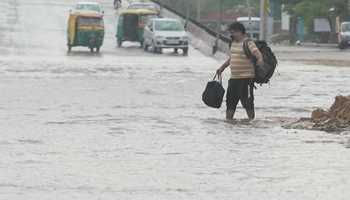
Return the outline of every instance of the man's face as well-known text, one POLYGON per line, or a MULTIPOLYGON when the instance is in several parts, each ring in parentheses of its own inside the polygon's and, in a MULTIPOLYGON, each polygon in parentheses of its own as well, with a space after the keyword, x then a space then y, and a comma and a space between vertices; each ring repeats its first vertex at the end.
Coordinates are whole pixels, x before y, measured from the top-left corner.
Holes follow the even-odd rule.
POLYGON ((231 38, 236 41, 237 41, 237 39, 242 37, 243 35, 240 31, 230 30, 231 38))

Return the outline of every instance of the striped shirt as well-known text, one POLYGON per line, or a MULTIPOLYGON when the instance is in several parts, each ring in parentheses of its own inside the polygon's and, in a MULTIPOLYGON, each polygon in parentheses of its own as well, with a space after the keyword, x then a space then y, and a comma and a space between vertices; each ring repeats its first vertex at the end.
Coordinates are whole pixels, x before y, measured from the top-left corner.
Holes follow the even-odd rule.
MULTIPOLYGON (((231 79, 240 79, 253 78, 255 77, 255 73, 254 66, 250 60, 249 60, 244 52, 243 47, 243 42, 241 43, 232 43, 231 50, 230 66, 231 72, 231 79)), ((253 53, 259 50, 253 41, 249 41, 251 42, 248 42, 248 46, 251 52, 253 53)))

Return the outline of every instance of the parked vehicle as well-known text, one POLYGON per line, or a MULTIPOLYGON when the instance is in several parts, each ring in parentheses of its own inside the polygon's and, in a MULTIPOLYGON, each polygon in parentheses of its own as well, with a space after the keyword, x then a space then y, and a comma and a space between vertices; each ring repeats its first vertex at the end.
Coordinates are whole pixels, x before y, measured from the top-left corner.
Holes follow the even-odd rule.
POLYGON ((75 13, 77 12, 81 13, 82 12, 94 12, 102 15, 104 12, 100 3, 96 2, 78 2, 75 6, 73 11, 71 11, 75 13))
POLYGON ((344 49, 350 46, 350 22, 344 22, 340 24, 340 27, 338 33, 338 45, 340 49, 344 49))
POLYGON ((121 47, 123 42, 128 41, 135 42, 139 42, 142 47, 144 40, 144 29, 145 25, 150 19, 157 18, 158 16, 156 12, 151 10, 141 9, 130 9, 126 10, 120 14, 117 27, 117 31, 116 35, 118 47, 121 47))
POLYGON ((157 12, 157 14, 160 14, 160 7, 159 5, 152 2, 131 2, 128 7, 128 9, 146 9, 151 10, 157 12))
POLYGON ((145 28, 144 35, 144 42, 143 47, 146 52, 150 46, 154 53, 162 53, 162 49, 171 48, 176 52, 180 49, 182 49, 184 55, 188 55, 189 38, 187 33, 184 28, 184 25, 180 21, 176 19, 164 18, 156 18, 151 20, 145 28))
POLYGON ((104 32, 104 27, 103 16, 99 14, 95 13, 71 13, 69 17, 68 24, 67 37, 67 41, 68 51, 71 51, 72 47, 81 46, 88 47, 92 53, 96 48, 96 52, 100 52, 100 48, 103 44, 104 36, 105 30, 104 32))

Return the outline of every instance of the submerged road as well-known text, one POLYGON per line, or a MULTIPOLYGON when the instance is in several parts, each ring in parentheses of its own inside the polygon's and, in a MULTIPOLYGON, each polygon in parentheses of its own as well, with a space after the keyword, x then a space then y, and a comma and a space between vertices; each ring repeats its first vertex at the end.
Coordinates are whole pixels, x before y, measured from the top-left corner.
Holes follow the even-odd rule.
MULTIPOLYGON (((279 71, 270 85, 259 88, 256 92, 257 120, 250 122, 225 123, 224 119, 225 108, 215 110, 207 108, 201 101, 201 94, 207 82, 221 62, 203 55, 192 47, 188 58, 167 51, 160 56, 145 52, 135 44, 129 43, 123 48, 116 48, 115 35, 116 14, 112 7, 112 1, 102 0, 105 10, 106 38, 100 54, 92 54, 85 48, 77 48, 67 55, 66 40, 66 25, 69 10, 74 0, 0 0, 0 200, 50 200, 55 199, 112 200, 116 199, 131 200, 165 200, 184 199, 188 200, 277 199, 289 200, 302 199, 347 199, 350 195, 350 151, 349 133, 336 135, 319 132, 287 130, 281 128, 279 121, 283 118, 308 117, 314 106, 329 107, 336 94, 349 94, 350 69, 330 66, 307 66, 285 62, 279 66, 279 71)), ((239 109, 238 118, 244 118, 243 110, 239 109)))

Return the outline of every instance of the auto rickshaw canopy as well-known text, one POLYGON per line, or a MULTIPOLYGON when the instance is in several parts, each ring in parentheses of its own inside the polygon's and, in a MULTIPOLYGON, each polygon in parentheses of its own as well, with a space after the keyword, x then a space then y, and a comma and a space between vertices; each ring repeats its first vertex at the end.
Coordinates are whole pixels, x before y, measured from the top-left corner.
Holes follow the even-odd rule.
POLYGON ((158 15, 158 12, 152 10, 146 9, 128 9, 120 13, 121 16, 130 14, 133 15, 158 15))
MULTIPOLYGON (((73 12, 75 13, 70 13, 68 21, 68 34, 69 44, 72 45, 74 44, 75 39, 78 27, 78 23, 77 22, 79 18, 93 18, 103 20, 103 15, 93 12, 73 12)), ((95 30, 99 29, 104 30, 104 25, 100 23, 98 24, 94 24, 84 25, 84 29, 91 29, 92 26, 94 30, 95 30)))

